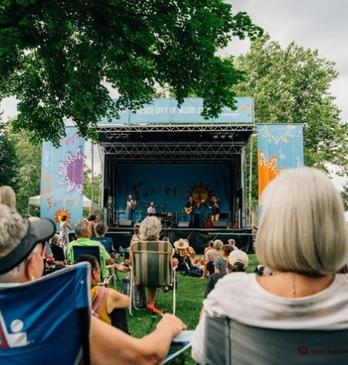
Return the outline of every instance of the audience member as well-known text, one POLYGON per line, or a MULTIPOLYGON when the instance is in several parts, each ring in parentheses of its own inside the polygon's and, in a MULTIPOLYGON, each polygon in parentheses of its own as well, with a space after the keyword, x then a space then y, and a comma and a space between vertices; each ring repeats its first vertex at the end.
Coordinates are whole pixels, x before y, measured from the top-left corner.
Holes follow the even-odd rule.
POLYGON ((190 269, 191 267, 190 256, 188 252, 189 244, 189 243, 186 239, 180 238, 180 239, 174 242, 174 246, 175 250, 174 254, 174 258, 178 260, 178 266, 177 270, 180 271, 184 271, 184 272, 190 269))
POLYGON ((6 205, 12 209, 16 209, 16 196, 14 190, 9 186, 5 186, 5 185, 0 187, 0 204, 2 204, 6 205))
POLYGON ((215 240, 214 243, 213 248, 207 250, 206 254, 205 255, 206 268, 210 275, 214 273, 215 269, 215 265, 214 265, 219 255, 220 257, 221 253, 221 249, 223 245, 223 242, 220 240, 215 240))
POLYGON ((232 250, 233 250, 232 246, 228 245, 223 245, 221 249, 221 253, 217 258, 214 264, 215 266, 215 273, 223 272, 226 273, 226 269, 228 257, 232 250))
POLYGON ((54 234, 51 238, 49 242, 50 247, 55 261, 65 262, 64 248, 60 245, 59 235, 58 234, 54 234))
POLYGON ((89 262, 91 266, 91 290, 90 290, 92 306, 92 314, 101 320, 106 323, 111 324, 125 332, 128 333, 127 314, 126 308, 128 308, 130 304, 130 298, 126 295, 120 293, 115 289, 98 286, 101 280, 101 276, 100 267, 98 261, 94 256, 88 255, 81 255, 76 262, 89 262))
MULTIPOLYGON (((142 241, 159 241, 160 234, 161 230, 161 223, 156 216, 147 216, 141 223, 139 227, 139 239, 142 241)), ((155 305, 156 287, 148 287, 148 300, 146 306, 148 311, 154 314, 163 314, 162 310, 155 305)), ((132 238, 131 246, 136 242, 136 238, 134 239, 132 238)), ((132 258, 130 254, 130 259, 132 263, 132 258)))
POLYGON ((102 222, 98 222, 95 226, 95 237, 93 237, 93 239, 102 243, 109 254, 112 256, 114 255, 115 251, 113 244, 113 242, 112 237, 106 237, 105 235, 107 232, 108 228, 106 224, 102 222))
POLYGON ((87 217, 87 221, 90 223, 92 233, 92 237, 96 236, 95 227, 98 222, 98 220, 95 214, 91 214, 87 217))
MULTIPOLYGON (((335 274, 348 260, 348 235, 344 217, 343 205, 337 190, 329 179, 317 169, 305 167, 283 172, 270 183, 262 195, 262 212, 256 239, 256 253, 259 261, 276 274, 271 276, 256 276, 252 274, 238 273, 227 275, 219 281, 214 289, 203 302, 204 310, 212 316, 227 317, 251 326, 267 328, 309 330, 348 329, 348 275, 335 274)), ((205 333, 205 314, 203 314, 194 334, 192 353, 194 360, 199 363, 206 363, 203 348, 205 333)))
MULTIPOLYGON (((160 363, 168 351, 172 338, 186 328, 182 321, 173 315, 165 314, 159 322, 153 332, 140 339, 134 338, 92 316, 89 331, 91 365, 120 364, 137 364, 160 363)), ((55 229, 53 222, 46 220, 42 220, 31 222, 26 221, 17 213, 4 205, 0 205, 0 283, 21 283, 34 280, 42 275, 43 267, 43 249, 42 242, 54 235, 55 229)), ((42 293, 42 301, 46 300, 44 293, 42 293)), ((30 300, 24 296, 22 300, 30 300)), ((64 308, 60 309, 64 314, 64 308)))
POLYGON ((208 246, 206 248, 205 246, 203 257, 203 274, 202 279, 207 278, 209 273, 207 267, 206 255, 208 250, 213 248, 214 244, 214 241, 212 240, 208 242, 208 246))
POLYGON ((67 216, 65 215, 64 214, 61 218, 61 220, 59 226, 60 230, 59 235, 59 239, 60 243, 64 248, 66 250, 68 246, 69 242, 69 235, 71 227, 70 223, 67 216))
POLYGON ((77 238, 75 241, 71 241, 68 245, 67 252, 66 256, 69 263, 74 263, 75 261, 73 250, 73 246, 98 246, 99 248, 100 260, 102 277, 104 278, 108 276, 108 271, 105 265, 115 265, 116 270, 123 271, 129 271, 122 265, 114 263, 114 261, 106 250, 104 246, 99 242, 91 239, 92 233, 92 228, 90 224, 87 220, 83 219, 78 222, 75 227, 75 231, 77 238))
POLYGON ((205 291, 205 299, 208 295, 214 288, 217 282, 223 277, 227 274, 235 272, 243 272, 247 269, 249 261, 248 255, 243 251, 236 249, 231 252, 227 258, 227 263, 225 271, 216 272, 209 277, 205 291))

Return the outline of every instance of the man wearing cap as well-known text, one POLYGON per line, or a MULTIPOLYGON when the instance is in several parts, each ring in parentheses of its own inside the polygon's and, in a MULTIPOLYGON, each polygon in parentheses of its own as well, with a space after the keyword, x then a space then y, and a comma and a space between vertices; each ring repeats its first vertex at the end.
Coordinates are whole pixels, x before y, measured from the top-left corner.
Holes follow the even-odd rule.
POLYGON ((116 264, 107 251, 102 243, 98 242, 100 241, 91 240, 92 232, 90 223, 86 220, 80 220, 75 227, 75 232, 78 240, 72 241, 68 244, 67 255, 67 261, 74 264, 75 260, 73 253, 73 247, 78 246, 83 246, 87 247, 90 246, 98 246, 99 248, 101 271, 103 278, 107 277, 108 271, 105 265, 110 265, 114 264, 115 268, 119 271, 129 271, 122 265, 116 264))
POLYGON ((229 255, 227 259, 228 263, 227 266, 226 271, 223 271, 210 275, 207 284, 204 297, 206 298, 208 295, 214 288, 216 284, 221 278, 225 276, 227 270, 227 274, 235 272, 243 272, 247 269, 249 261, 248 255, 243 251, 238 249, 234 249, 229 255))
MULTIPOLYGON (((41 219, 33 221, 24 220, 17 212, 4 205, 0 204, 0 283, 23 283, 41 277, 43 272, 44 242, 55 234, 55 225, 51 220, 41 219)), ((163 358, 168 351, 172 339, 186 327, 182 321, 173 315, 165 314, 159 322, 153 332, 140 339, 134 338, 92 316, 89 331, 91 365, 103 365, 112 363, 119 364, 137 364, 160 363, 163 358)), ((23 301, 31 299, 23 296, 23 301)), ((43 292, 42 300, 46 299, 43 292)), ((65 308, 61 308, 63 314, 65 308)), ((63 349, 54 349, 58 351, 63 349)))

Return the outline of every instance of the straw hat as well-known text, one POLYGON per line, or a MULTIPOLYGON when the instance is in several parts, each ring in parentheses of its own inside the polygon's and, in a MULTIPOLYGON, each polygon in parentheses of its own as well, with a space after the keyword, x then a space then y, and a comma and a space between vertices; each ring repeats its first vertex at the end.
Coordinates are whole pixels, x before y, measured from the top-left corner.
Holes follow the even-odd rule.
POLYGON ((174 242, 174 245, 175 249, 179 250, 183 250, 188 248, 189 246, 189 244, 187 240, 181 238, 181 239, 178 240, 174 242))

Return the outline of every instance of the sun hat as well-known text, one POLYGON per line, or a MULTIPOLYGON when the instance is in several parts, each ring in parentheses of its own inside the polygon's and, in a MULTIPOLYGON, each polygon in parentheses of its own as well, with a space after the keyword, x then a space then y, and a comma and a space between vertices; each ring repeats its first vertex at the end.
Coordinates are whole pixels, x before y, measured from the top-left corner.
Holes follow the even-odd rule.
MULTIPOLYGON (((28 257, 38 243, 44 243, 49 239, 55 234, 56 228, 54 222, 48 219, 23 219, 23 222, 27 222, 27 231, 23 238, 21 238, 19 244, 15 247, 3 257, 0 258, 0 275, 8 272, 15 267, 19 265, 22 261, 28 257)), ((14 214, 18 214, 17 212, 13 212, 14 214)))
POLYGON ((238 262, 242 264, 245 270, 248 266, 249 260, 248 256, 244 251, 237 249, 231 252, 228 257, 228 263, 233 266, 234 265, 238 262))
POLYGON ((187 249, 189 246, 189 244, 187 240, 181 238, 181 239, 178 240, 174 242, 174 247, 179 250, 187 249))

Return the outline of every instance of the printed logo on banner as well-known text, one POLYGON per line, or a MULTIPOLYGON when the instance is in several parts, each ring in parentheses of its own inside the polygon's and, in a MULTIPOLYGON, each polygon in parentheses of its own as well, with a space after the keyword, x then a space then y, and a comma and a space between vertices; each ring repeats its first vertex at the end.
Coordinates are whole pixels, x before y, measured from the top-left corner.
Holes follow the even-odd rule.
POLYGON ((66 137, 62 138, 58 148, 54 147, 51 142, 44 142, 42 150, 41 194, 41 218, 52 218, 58 225, 64 215, 74 225, 82 216, 83 202, 83 178, 84 154, 84 139, 79 136, 75 127, 66 127, 66 137))

